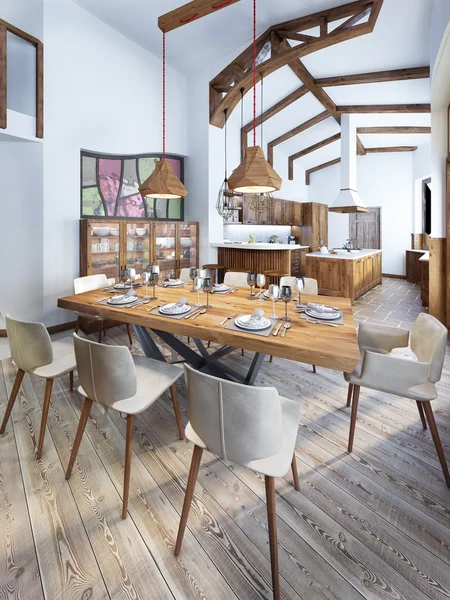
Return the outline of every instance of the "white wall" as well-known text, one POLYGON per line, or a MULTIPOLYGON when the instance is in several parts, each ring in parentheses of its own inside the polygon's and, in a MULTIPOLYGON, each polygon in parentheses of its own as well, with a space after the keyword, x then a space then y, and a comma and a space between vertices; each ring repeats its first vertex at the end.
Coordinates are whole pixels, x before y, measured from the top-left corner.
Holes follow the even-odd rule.
MULTIPOLYGON (((161 64, 160 60, 105 25, 69 0, 45 0, 44 10, 45 74, 44 205, 44 312, 46 325, 52 325, 72 319, 73 315, 56 308, 57 298, 72 292, 74 279, 79 273, 80 164, 80 149, 116 154, 129 154, 161 151, 161 64)), ((168 94, 167 149, 172 153, 187 155, 186 116, 186 79, 170 67, 167 74, 168 94)))
MULTIPOLYGON (((377 154, 358 157, 358 181, 357 188, 361 197, 368 207, 382 206, 382 230, 383 272, 388 274, 405 275, 405 252, 410 246, 410 235, 412 231, 414 210, 413 161, 412 153, 400 153, 396 154, 377 154)), ((314 174, 309 188, 308 201, 330 204, 336 199, 340 186, 340 164, 314 174)), ((348 236, 349 230, 349 216, 329 212, 329 247, 340 247, 348 236)))
MULTIPOLYGON (((0 220, 0 257, 3 275, 3 287, 0 299, 0 312, 4 315, 8 313, 20 319, 41 319, 43 303, 42 231, 43 213, 42 191, 43 175, 42 171, 43 161, 43 145, 31 142, 9 142, 7 137, 0 137, 0 179, 2 183, 2 190, 0 220)), ((4 329, 4 320, 0 317, 0 329, 4 329)))

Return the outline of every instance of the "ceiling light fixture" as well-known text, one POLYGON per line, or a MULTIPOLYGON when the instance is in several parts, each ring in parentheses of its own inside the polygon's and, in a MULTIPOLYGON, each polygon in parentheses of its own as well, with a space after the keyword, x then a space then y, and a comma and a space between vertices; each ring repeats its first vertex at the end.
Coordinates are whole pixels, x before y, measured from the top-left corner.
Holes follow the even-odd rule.
POLYGON ((188 192, 173 170, 172 164, 166 158, 166 33, 163 29, 162 75, 162 137, 163 151, 162 160, 158 161, 154 171, 139 188, 140 193, 144 197, 171 199, 184 198, 188 192))
POLYGON ((229 189, 227 167, 227 121, 228 109, 224 109, 225 122, 224 141, 224 153, 225 175, 224 180, 219 191, 216 206, 218 214, 222 216, 224 220, 230 220, 236 211, 241 210, 236 204, 235 197, 244 195, 238 192, 234 192, 229 189))
POLYGON ((243 162, 237 168, 230 177, 228 182, 230 189, 236 191, 244 193, 258 194, 275 191, 281 188, 282 180, 270 164, 266 161, 264 153, 261 147, 256 145, 256 130, 257 126, 256 107, 257 60, 256 17, 256 0, 253 0, 253 48, 254 52, 253 61, 253 118, 254 122, 253 133, 253 147, 247 148, 243 162))

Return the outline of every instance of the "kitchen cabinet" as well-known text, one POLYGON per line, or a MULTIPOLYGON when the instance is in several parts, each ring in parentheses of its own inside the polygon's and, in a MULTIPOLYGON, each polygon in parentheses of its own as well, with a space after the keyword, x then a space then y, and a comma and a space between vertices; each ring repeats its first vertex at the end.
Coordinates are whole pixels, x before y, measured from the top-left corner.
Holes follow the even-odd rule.
POLYGON ((322 245, 328 245, 328 206, 320 203, 303 203, 303 213, 302 224, 299 228, 299 240, 301 244, 310 246, 312 252, 318 251, 322 245))
MULTIPOLYGON (((242 222, 243 224, 276 225, 294 225, 294 205, 300 204, 298 203, 289 201, 278 198, 275 198, 271 210, 263 213, 261 212, 257 212, 250 207, 250 204, 252 196, 251 194, 245 194, 243 199, 242 222)), ((295 215, 298 222, 301 222, 301 209, 297 209, 295 215)))
POLYGON ((292 225, 293 223, 293 202, 284 200, 283 203, 282 220, 284 225, 292 225))
POLYGON ((426 250, 421 251, 413 250, 406 250, 406 280, 410 282, 415 283, 419 285, 421 284, 421 264, 419 260, 426 252, 426 250))
POLYGON ((301 226, 303 223, 303 209, 304 203, 298 202, 292 202, 292 222, 293 226, 301 226))
POLYGON ((305 276, 306 272, 306 255, 309 251, 309 249, 296 249, 291 251, 291 276, 297 276, 295 277, 305 276))
POLYGON ((254 210, 250 207, 250 202, 252 195, 250 194, 245 194, 243 198, 243 211, 242 209, 243 217, 243 224, 259 224, 259 213, 254 210))

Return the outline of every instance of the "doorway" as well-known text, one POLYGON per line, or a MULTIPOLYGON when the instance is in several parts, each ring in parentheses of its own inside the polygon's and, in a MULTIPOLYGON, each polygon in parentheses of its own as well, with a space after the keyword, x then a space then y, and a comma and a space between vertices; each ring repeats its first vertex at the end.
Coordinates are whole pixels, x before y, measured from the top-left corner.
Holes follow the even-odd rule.
POLYGON ((349 216, 349 237, 353 244, 354 248, 375 249, 381 249, 381 207, 370 207, 366 213, 351 213, 349 216))

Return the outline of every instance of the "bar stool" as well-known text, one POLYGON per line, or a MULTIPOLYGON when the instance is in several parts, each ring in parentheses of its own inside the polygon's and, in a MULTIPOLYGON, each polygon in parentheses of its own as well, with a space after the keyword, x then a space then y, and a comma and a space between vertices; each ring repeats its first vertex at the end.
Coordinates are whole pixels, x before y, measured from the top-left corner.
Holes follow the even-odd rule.
POLYGON ((205 264, 204 266, 203 264, 203 269, 207 269, 211 270, 212 274, 212 279, 213 283, 220 283, 223 279, 222 274, 225 270, 225 266, 218 264, 205 264))
POLYGON ((273 284, 280 285, 280 281, 281 277, 288 276, 289 274, 284 271, 280 270, 267 270, 269 271, 265 271, 262 273, 266 276, 267 280, 268 278, 267 285, 273 284))

